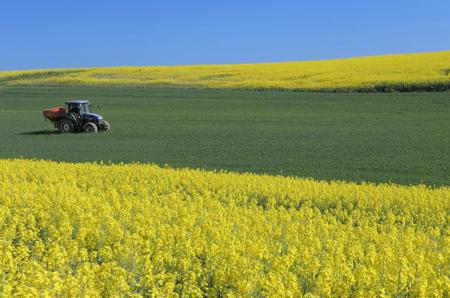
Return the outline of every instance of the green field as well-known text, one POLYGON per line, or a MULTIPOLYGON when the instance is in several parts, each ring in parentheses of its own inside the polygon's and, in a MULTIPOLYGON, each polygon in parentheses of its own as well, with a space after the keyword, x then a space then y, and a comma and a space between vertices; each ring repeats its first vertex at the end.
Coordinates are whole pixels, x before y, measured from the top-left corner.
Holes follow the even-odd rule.
POLYGON ((98 160, 118 162, 140 161, 172 166, 290 175, 320 179, 383 182, 389 181, 406 184, 450 185, 450 93, 394 93, 348 94, 214 90, 169 88, 97 87, 22 87, 0 88, 0 158, 20 157, 75 161, 91 161, 98 160), (50 122, 44 122, 41 109, 61 105, 66 99, 90 98, 96 112, 103 114, 111 123, 113 131, 97 135, 77 134, 63 135, 56 133, 50 122))

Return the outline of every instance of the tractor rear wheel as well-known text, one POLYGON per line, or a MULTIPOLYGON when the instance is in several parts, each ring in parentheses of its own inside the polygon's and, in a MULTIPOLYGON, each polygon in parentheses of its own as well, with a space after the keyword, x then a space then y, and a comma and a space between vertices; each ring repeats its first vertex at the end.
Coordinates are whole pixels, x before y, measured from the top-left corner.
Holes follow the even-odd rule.
POLYGON ((87 133, 96 133, 98 132, 98 128, 96 124, 92 122, 90 122, 86 123, 83 127, 83 131, 87 133))
POLYGON ((74 131, 75 129, 74 123, 71 120, 67 119, 62 119, 62 120, 58 122, 58 129, 60 133, 69 133, 74 131))

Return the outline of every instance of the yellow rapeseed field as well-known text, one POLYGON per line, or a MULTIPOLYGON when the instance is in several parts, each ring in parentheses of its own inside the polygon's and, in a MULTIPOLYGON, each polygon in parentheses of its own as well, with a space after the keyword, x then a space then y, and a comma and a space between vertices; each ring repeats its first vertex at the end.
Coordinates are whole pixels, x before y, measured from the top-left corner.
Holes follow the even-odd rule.
POLYGON ((202 88, 220 88, 266 90, 279 90, 328 91, 338 92, 359 91, 373 92, 378 91, 441 91, 450 89, 450 51, 428 53, 391 55, 331 60, 257 64, 178 66, 120 67, 40 70, 0 72, 0 86, 23 85, 129 85, 152 86, 178 86, 202 88))
POLYGON ((450 297, 450 189, 413 186, 380 185, 314 181, 309 179, 163 168, 152 165, 126 164, 61 163, 24 160, 0 160, 0 297, 35 297, 450 297))

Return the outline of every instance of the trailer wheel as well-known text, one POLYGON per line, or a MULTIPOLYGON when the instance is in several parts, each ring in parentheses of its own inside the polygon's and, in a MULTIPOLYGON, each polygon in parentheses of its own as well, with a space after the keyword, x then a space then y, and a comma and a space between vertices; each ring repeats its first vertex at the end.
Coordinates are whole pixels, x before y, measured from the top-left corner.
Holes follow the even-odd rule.
POLYGON ((67 119, 63 119, 58 122, 58 129, 60 133, 69 133, 74 131, 75 129, 74 124, 71 120, 67 119))
POLYGON ((92 122, 90 122, 86 123, 83 127, 83 131, 87 133, 96 133, 98 132, 98 128, 96 124, 92 122))

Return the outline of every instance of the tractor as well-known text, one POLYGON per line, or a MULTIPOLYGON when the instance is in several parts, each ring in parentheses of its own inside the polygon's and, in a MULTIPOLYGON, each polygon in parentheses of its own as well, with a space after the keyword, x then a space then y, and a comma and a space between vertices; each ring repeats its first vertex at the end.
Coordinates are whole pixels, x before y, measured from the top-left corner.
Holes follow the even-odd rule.
POLYGON ((50 120, 61 133, 80 132, 96 133, 99 131, 108 131, 110 128, 110 124, 104 120, 102 116, 98 114, 89 112, 90 104, 88 100, 73 100, 71 101, 65 101, 66 107, 60 107, 49 109, 44 109, 43 114, 44 118, 50 120))

